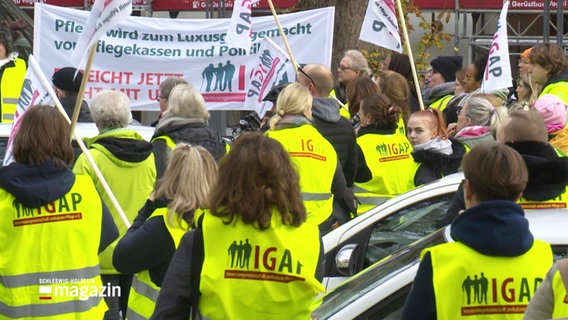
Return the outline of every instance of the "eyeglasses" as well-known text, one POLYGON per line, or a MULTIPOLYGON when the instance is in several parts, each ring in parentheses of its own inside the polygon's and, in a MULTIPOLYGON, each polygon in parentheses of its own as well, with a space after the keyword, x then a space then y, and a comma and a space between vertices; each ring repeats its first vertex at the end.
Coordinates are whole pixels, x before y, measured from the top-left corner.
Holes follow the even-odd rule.
POLYGON ((338 65, 338 69, 342 71, 348 70, 352 70, 351 67, 347 67, 340 65, 338 65))
POLYGON ((298 72, 302 73, 304 76, 308 78, 313 86, 316 87, 316 85, 313 79, 304 71, 303 70, 302 68, 298 68, 298 72))
POLYGON ((156 99, 157 102, 161 102, 159 101, 163 99, 165 100, 169 100, 168 99, 167 97, 160 96, 156 99))

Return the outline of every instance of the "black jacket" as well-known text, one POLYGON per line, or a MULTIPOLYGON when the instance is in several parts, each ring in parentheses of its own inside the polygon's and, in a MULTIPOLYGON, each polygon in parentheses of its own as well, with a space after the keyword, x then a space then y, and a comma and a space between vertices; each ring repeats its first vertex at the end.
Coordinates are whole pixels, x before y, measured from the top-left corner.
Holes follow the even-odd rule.
POLYGON ((458 172, 461 164, 461 161, 466 152, 464 145, 458 141, 453 139, 449 139, 452 143, 452 154, 448 155, 437 152, 433 150, 415 150, 411 153, 416 163, 421 163, 414 177, 414 185, 417 186, 422 185, 441 178, 447 175, 458 172))
MULTIPOLYGON (((62 103, 63 108, 70 119, 71 119, 73 114, 76 102, 78 96, 67 96, 60 99, 61 105, 62 103)), ((81 105, 77 122, 94 122, 91 116, 89 107, 86 101, 83 100, 81 105)))
MULTIPOLYGON (((514 257, 524 254, 533 246, 534 238, 530 231, 528 222, 524 216, 524 212, 520 206, 511 201, 495 200, 481 203, 467 210, 456 218, 452 223, 451 230, 451 235, 454 240, 462 243, 480 253, 487 256, 514 257)), ((434 297, 433 274, 431 255, 426 252, 420 264, 411 290, 407 298, 401 320, 411 319, 415 320, 426 319, 436 319, 436 298, 442 299, 445 297, 434 297)))
POLYGON ((349 187, 353 185, 357 167, 356 138, 355 132, 348 119, 341 116, 339 111, 340 106, 335 99, 316 97, 313 100, 312 114, 313 118, 313 122, 317 130, 331 143, 335 150, 342 167, 346 182, 349 187))
MULTIPOLYGON (((75 181, 75 175, 69 168, 60 168, 51 160, 47 160, 38 165, 13 163, 9 165, 0 168, 0 187, 10 193, 19 201, 27 207, 32 208, 36 208, 50 203, 66 195, 71 189, 75 181)), ((99 253, 101 252, 119 236, 118 229, 108 208, 102 202, 102 225, 99 248, 99 253)))

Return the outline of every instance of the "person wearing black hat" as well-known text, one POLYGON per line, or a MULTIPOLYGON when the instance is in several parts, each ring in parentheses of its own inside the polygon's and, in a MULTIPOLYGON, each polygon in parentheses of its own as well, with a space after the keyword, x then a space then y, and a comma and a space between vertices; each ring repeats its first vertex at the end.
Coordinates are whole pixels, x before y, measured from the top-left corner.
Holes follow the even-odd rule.
MULTIPOLYGON (((55 72, 52 77, 52 82, 58 98, 60 101, 68 117, 71 118, 74 110, 83 76, 82 72, 76 73, 77 69, 70 67, 64 67, 55 72)), ((83 99, 77 122, 93 122, 87 102, 83 99)))
POLYGON ((429 69, 425 79, 426 87, 422 93, 424 105, 432 108, 437 108, 442 112, 453 96, 454 92, 455 73, 462 68, 463 56, 440 56, 430 61, 431 68, 429 69))

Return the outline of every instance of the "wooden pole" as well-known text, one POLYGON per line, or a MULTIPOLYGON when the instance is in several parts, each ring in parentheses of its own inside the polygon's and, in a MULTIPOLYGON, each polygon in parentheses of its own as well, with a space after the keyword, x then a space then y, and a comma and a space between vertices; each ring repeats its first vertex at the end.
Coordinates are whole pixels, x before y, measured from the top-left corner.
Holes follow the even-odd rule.
POLYGON ((88 78, 90 71, 94 58, 98 41, 97 41, 91 47, 86 67, 83 76, 81 83, 79 92, 77 98, 71 120, 71 133, 74 133, 76 125, 80 111, 88 78))
MULTIPOLYGON (((84 154, 91 165, 105 192, 106 192, 124 224, 129 228, 131 224, 130 223, 121 207, 97 165, 91 155, 79 134, 73 130, 72 134, 84 154)), ((55 103, 56 108, 64 115, 68 122, 71 122, 52 87, 48 80, 46 78, 41 69, 33 57, 34 56, 30 56, 28 62, 42 83, 43 87, 47 89, 49 94, 55 103)))
POLYGON ((409 40, 408 33, 400 0, 396 0, 398 12, 399 20, 401 23, 405 44, 408 54, 412 71, 413 77, 414 82, 418 100, 421 110, 425 109, 423 101, 419 82, 416 69, 412 51, 409 40))
POLYGON ((295 60, 290 47, 288 43, 287 39, 284 33, 280 22, 277 14, 273 5, 272 0, 268 0, 269 5, 273 16, 275 20, 279 30, 280 35, 282 38, 290 59, 293 65, 296 72, 299 72, 297 71, 299 67, 295 60))

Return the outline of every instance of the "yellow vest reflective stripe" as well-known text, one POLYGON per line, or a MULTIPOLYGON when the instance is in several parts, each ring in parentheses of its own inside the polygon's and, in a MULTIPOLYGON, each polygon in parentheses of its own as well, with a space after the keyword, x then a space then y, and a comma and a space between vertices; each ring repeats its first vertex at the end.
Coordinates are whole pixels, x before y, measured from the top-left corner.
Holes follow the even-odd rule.
POLYGON ((249 224, 244 224, 239 218, 233 223, 227 225, 219 218, 206 211, 202 223, 204 251, 205 256, 200 279, 200 289, 201 295, 198 305, 199 313, 210 319, 309 319, 313 303, 317 293, 324 291, 324 287, 315 277, 320 251, 319 231, 314 224, 304 223, 298 227, 282 225, 280 215, 273 212, 270 229, 262 231, 249 224))
POLYGON ((410 153, 414 150, 406 137, 397 133, 390 135, 375 134, 369 133, 358 137, 357 142, 363 153, 367 166, 371 172, 372 176, 371 180, 363 183, 355 183, 355 194, 362 205, 358 207, 358 212, 363 213, 367 211, 375 205, 383 202, 387 199, 393 196, 410 190, 414 188, 414 176, 418 166, 414 161, 410 153))
POLYGON ((4 69, 0 89, 0 97, 1 117, 0 122, 7 122, 5 123, 13 122, 19 98, 25 77, 26 71, 26 62, 18 57, 14 61, 15 65, 16 66, 4 69))
POLYGON ((0 222, 2 237, 18 244, 0 246, 0 268, 2 272, 0 283, 0 318, 81 319, 101 319, 107 309, 103 298, 110 290, 101 291, 102 285, 100 278, 98 251, 100 240, 102 220, 102 203, 90 177, 83 175, 76 175, 76 179, 69 193, 50 204, 36 208, 28 208, 24 206, 5 190, 0 190, 0 222))
POLYGON ((300 187, 306 209, 308 213, 308 221, 318 224, 322 223, 331 215, 333 208, 333 196, 331 192, 331 187, 338 161, 336 152, 332 145, 312 126, 307 124, 298 127, 274 130, 270 130, 266 133, 269 137, 279 141, 289 153, 292 161, 297 169, 300 177, 300 187))
POLYGON ((531 209, 540 209, 563 208, 567 208, 568 200, 568 192, 565 188, 565 190, 562 194, 555 198, 543 201, 530 201, 523 198, 519 199, 518 203, 520 204, 522 208, 526 210, 531 209))
POLYGON ((434 293, 436 298, 437 319, 493 319, 497 316, 501 319, 512 319, 519 320, 523 317, 527 304, 542 281, 553 261, 552 251, 549 244, 539 240, 535 240, 531 249, 523 255, 516 257, 494 257, 483 255, 461 243, 455 242, 440 245, 424 250, 422 254, 430 251, 432 261, 434 293))
POLYGON ((447 95, 433 102, 428 106, 431 108, 435 108, 440 110, 438 111, 444 111, 447 105, 447 103, 455 96, 450 94, 451 95, 447 95))
POLYGON ((565 318, 568 314, 568 297, 565 286, 562 280, 561 273, 557 270, 553 277, 552 282, 552 288, 554 296, 554 307, 553 311, 552 318, 555 319, 565 318))
MULTIPOLYGON (((149 270, 144 270, 137 273, 133 276, 132 284, 129 295, 127 315, 126 319, 132 320, 145 319, 149 319, 154 311, 158 295, 159 295, 160 287, 156 286, 151 280, 149 270)), ((169 233, 172 237, 176 248, 176 250, 182 237, 186 232, 188 227, 187 223, 182 222, 182 228, 171 226, 167 220, 167 216, 168 208, 157 208, 148 219, 155 217, 162 217, 169 233)))

